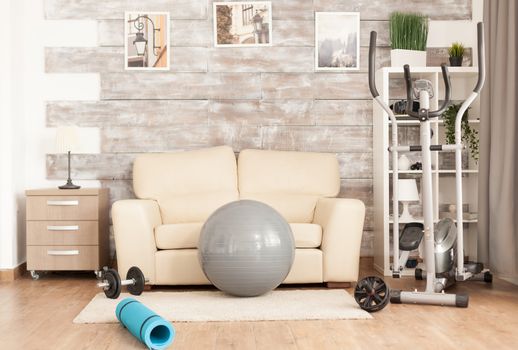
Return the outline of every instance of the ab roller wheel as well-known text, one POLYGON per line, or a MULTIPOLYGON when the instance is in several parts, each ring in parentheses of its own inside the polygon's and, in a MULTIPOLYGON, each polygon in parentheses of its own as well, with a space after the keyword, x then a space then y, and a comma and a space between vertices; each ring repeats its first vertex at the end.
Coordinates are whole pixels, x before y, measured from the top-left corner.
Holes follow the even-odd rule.
POLYGON ((113 299, 118 298, 121 292, 123 286, 127 286, 128 291, 130 294, 138 296, 144 291, 145 283, 147 282, 141 270, 138 267, 134 266, 129 269, 125 280, 121 280, 117 270, 105 267, 102 272, 101 278, 101 282, 96 285, 100 288, 103 288, 106 297, 113 299))
POLYGON ((368 312, 375 312, 383 309, 388 304, 390 291, 385 282, 380 277, 374 276, 368 276, 357 283, 354 293, 354 297, 356 301, 362 309, 368 312))

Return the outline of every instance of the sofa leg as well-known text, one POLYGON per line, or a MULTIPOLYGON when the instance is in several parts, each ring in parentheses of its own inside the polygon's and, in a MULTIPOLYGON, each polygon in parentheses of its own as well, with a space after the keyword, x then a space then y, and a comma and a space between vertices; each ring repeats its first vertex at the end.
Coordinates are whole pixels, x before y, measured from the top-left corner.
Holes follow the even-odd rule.
POLYGON ((351 282, 326 282, 326 287, 332 289, 342 289, 349 288, 352 286, 351 282))
POLYGON ((152 285, 145 285, 144 287, 144 291, 151 291, 153 287, 152 285))

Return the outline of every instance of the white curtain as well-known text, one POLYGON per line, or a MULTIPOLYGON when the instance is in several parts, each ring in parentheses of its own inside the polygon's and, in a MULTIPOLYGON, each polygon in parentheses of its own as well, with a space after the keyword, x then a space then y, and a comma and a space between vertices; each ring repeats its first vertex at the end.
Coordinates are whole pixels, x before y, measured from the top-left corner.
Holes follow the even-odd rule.
POLYGON ((518 7, 515 0, 484 0, 484 13, 487 67, 487 79, 481 98, 479 197, 479 211, 478 258, 487 264, 497 275, 518 281, 518 121, 518 96, 517 45, 518 35, 516 23, 518 7))

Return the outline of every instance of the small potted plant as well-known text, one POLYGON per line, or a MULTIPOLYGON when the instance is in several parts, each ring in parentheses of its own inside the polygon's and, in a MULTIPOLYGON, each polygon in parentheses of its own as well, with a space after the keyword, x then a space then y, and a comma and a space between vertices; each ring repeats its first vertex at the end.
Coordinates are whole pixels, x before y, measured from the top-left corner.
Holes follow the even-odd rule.
POLYGON ((406 64, 413 66, 426 67, 426 49, 428 33, 428 17, 418 13, 409 13, 393 12, 390 17, 390 23, 391 59, 391 65, 394 67, 401 67, 406 64))
POLYGON ((450 66, 462 66, 463 57, 464 51, 464 47, 461 43, 457 42, 454 42, 448 50, 449 56, 450 66))

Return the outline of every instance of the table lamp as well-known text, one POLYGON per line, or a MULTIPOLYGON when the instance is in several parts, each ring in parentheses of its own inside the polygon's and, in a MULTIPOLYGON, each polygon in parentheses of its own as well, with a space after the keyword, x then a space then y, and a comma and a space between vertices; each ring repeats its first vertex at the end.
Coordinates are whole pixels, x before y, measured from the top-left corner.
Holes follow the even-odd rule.
POLYGON ((81 187, 72 183, 71 176, 71 151, 77 151, 79 144, 79 135, 78 128, 73 126, 63 126, 57 128, 56 137, 56 153, 68 153, 68 178, 66 184, 58 187, 60 189, 78 189, 81 187))
POLYGON ((398 220, 403 223, 406 222, 411 222, 416 220, 411 215, 408 208, 409 202, 414 202, 419 201, 419 195, 417 187, 416 180, 414 179, 398 179, 398 199, 403 205, 403 210, 402 214, 398 220))

